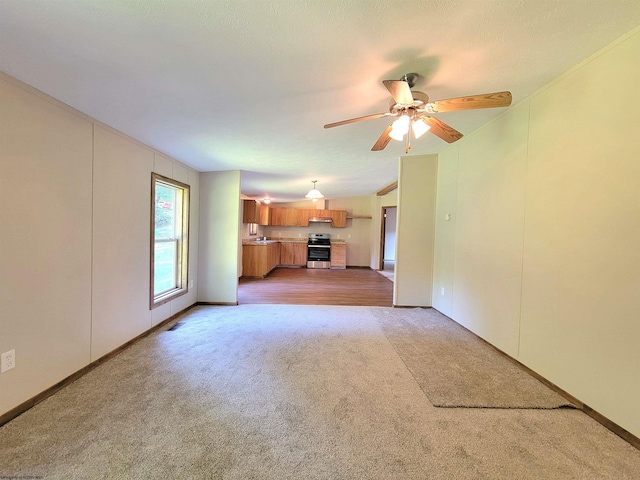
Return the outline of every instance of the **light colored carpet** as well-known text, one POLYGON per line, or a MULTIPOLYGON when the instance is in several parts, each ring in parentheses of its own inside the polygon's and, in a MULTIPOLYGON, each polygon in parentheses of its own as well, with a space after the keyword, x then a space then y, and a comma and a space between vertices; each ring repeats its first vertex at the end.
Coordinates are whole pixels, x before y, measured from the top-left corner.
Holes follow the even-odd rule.
POLYGON ((545 409, 573 407, 565 398, 553 391, 527 372, 456 323, 433 309, 382 309, 375 312, 385 334, 401 358, 433 405, 440 407, 513 408, 545 409))
POLYGON ((152 334, 0 429, 0 476, 39 475, 46 479, 145 479, 168 478, 203 479, 539 479, 640 478, 640 452, 577 410, 442 409, 433 407, 385 335, 379 313, 385 307, 343 307, 244 305, 236 307, 196 307, 183 318, 178 329, 152 334))

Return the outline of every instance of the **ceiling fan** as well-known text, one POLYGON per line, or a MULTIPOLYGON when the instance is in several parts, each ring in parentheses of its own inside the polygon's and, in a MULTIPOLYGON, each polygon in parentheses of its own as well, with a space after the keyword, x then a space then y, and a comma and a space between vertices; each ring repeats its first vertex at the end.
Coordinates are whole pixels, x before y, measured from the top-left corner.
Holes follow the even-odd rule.
POLYGON ((434 134, 448 143, 452 143, 462 138, 463 134, 431 115, 444 112, 510 106, 512 99, 511 93, 507 91, 452 98, 430 102, 427 93, 412 90, 419 75, 415 73, 404 74, 400 80, 386 80, 382 82, 392 96, 389 107, 389 112, 378 113, 350 119, 324 125, 324 129, 384 117, 398 117, 395 121, 386 128, 371 149, 373 151, 383 150, 392 139, 402 141, 407 134, 405 153, 411 148, 411 131, 417 139, 429 130, 434 134))

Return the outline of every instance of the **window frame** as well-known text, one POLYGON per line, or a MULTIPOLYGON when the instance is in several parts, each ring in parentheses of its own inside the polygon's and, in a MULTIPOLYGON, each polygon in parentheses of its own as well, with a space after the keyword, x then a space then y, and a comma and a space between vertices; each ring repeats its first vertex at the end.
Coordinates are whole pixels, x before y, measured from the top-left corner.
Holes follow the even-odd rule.
POLYGON ((190 191, 189 185, 152 172, 151 177, 151 208, 150 231, 150 265, 149 306, 151 310, 180 296, 188 293, 189 237, 190 191), (177 197, 180 197, 180 208, 178 212, 181 224, 176 230, 176 239, 159 239, 159 243, 176 242, 176 272, 177 278, 176 287, 155 295, 155 246, 156 242, 155 231, 156 203, 156 187, 159 183, 178 189, 177 197))

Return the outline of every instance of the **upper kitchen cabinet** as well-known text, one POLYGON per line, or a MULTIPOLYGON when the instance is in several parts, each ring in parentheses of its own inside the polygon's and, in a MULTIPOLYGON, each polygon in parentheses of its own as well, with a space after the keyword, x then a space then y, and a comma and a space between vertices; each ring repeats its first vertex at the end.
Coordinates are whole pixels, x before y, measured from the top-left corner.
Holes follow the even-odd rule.
POLYGON ((271 214, 270 225, 277 226, 298 226, 307 227, 309 224, 309 210, 304 209, 284 208, 271 208, 271 214))
POLYGON ((259 219, 258 223, 263 226, 270 225, 270 207, 267 205, 260 205, 259 210, 259 215, 258 219, 259 219))
POLYGON ((286 209, 282 208, 271 208, 270 217, 270 225, 277 226, 286 226, 286 209))
POLYGON ((346 228, 347 224, 347 212, 344 210, 331 210, 330 215, 332 222, 331 227, 346 228))
POLYGON ((343 210, 297 209, 299 208, 285 208, 278 207, 269 209, 271 217, 269 225, 276 226, 285 226, 308 227, 311 219, 314 221, 321 221, 325 219, 331 219, 331 226, 342 228, 346 227, 347 216, 347 212, 343 210))
POLYGON ((258 202, 254 200, 243 200, 243 223, 258 223, 259 219, 259 208, 260 206, 258 202))
POLYGON ((292 226, 307 227, 309 224, 309 210, 303 209, 299 209, 287 208, 286 211, 286 223, 288 226, 292 226))
POLYGON ((252 200, 243 200, 243 223, 254 223, 262 225, 269 225, 269 207, 265 205, 261 205, 258 201, 252 200))

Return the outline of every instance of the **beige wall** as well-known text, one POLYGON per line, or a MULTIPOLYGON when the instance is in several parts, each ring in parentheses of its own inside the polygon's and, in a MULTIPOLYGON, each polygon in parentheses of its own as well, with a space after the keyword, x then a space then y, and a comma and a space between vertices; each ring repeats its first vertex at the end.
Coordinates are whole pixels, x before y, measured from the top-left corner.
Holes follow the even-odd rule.
POLYGON ((397 203, 396 251, 394 293, 393 304, 397 306, 431 306, 434 244, 435 232, 435 208, 438 158, 436 154, 400 157, 397 203))
MULTIPOLYGON (((0 75, 0 201, 5 208, 0 209, 0 285, 0 352, 16 349, 16 368, 0 375, 0 415, 46 389, 183 308, 194 303, 196 298, 194 290, 154 311, 149 312, 150 188, 152 170, 191 184, 197 193, 198 173, 103 125, 59 102, 6 76, 0 75)), ((192 236, 189 274, 193 278, 197 271, 197 241, 192 236)), ((192 205, 192 232, 198 232, 196 200, 192 205)))
POLYGON ((640 119, 640 97, 635 93, 640 82, 640 30, 636 30, 505 112, 500 118, 452 146, 439 157, 436 250, 434 277, 434 306, 491 342, 638 437, 640 433, 640 417, 637 412, 640 384, 637 372, 640 365, 640 295, 640 203, 637 196, 640 189, 640 136, 636 135, 640 119), (447 212, 453 216, 449 223, 442 218, 447 212))
POLYGON ((240 254, 241 250, 241 240, 239 226, 242 222, 242 213, 240 193, 240 171, 200 173, 200 203, 199 274, 198 301, 211 303, 236 304, 238 280, 241 266, 240 254))

